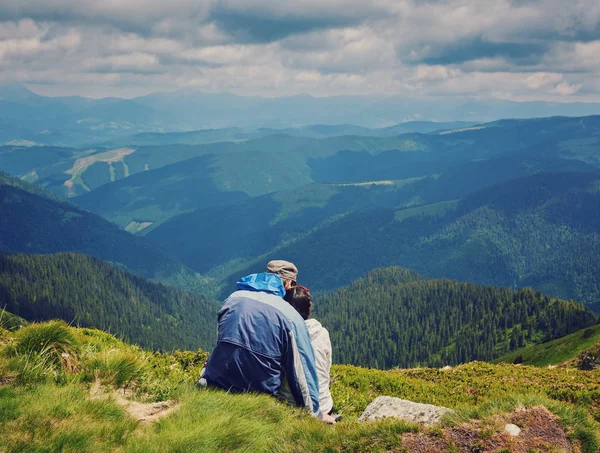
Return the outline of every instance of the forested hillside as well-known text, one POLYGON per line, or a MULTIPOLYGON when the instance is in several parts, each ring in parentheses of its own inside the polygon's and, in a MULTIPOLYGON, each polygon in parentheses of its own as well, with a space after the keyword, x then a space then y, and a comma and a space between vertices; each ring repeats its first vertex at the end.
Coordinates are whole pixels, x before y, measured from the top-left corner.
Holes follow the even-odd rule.
POLYGON ((77 254, 61 253, 52 255, 0 255, 0 307, 29 321, 38 321, 59 318, 77 325, 103 329, 144 347, 153 349, 198 348, 211 348, 215 341, 217 305, 198 295, 184 292, 134 276, 97 259, 77 254))
MULTIPOLYGON (((597 219, 600 116, 575 118, 559 117, 499 121, 451 130, 392 135, 404 129, 398 126, 376 136, 363 136, 366 131, 351 125, 327 126, 317 125, 294 131, 295 137, 272 128, 259 131, 256 139, 235 138, 236 130, 223 130, 229 142, 194 145, 167 144, 111 149, 76 149, 5 147, 0 150, 0 164, 63 195, 78 195, 71 200, 155 244, 134 241, 129 235, 119 237, 119 248, 101 241, 79 214, 60 215, 28 207, 24 211, 67 226, 63 238, 43 244, 39 239, 53 228, 41 228, 30 241, 29 233, 47 222, 30 222, 21 229, 22 212, 11 224, 20 247, 0 246, 5 250, 27 253, 70 251, 86 253, 122 265, 138 274, 184 287, 206 289, 205 281, 196 272, 210 277, 225 295, 240 275, 262 269, 269 259, 284 257, 298 263, 303 281, 316 290, 329 290, 348 284, 373 268, 394 265, 411 268, 430 278, 446 278, 513 287, 530 286, 561 298, 580 300, 593 307, 600 300, 598 223, 597 219), (64 247, 73 237, 83 244, 70 248, 64 247), (162 250, 186 266, 174 262, 162 250)), ((219 135, 217 129, 199 134, 219 135)))
POLYGON ((41 188, 0 173, 0 251, 15 253, 45 253, 68 252, 84 253, 116 264, 144 277, 162 281, 184 288, 197 291, 207 287, 209 280, 194 272, 172 258, 159 248, 143 239, 131 235, 121 230, 115 225, 70 203, 61 200, 41 188))
POLYGON ((329 331, 333 348, 333 360, 337 363, 345 363, 378 368, 455 365, 473 360, 489 360, 528 344, 534 344, 560 337, 598 322, 598 318, 587 310, 579 303, 553 299, 527 288, 516 290, 445 280, 427 280, 406 269, 392 267, 375 270, 349 286, 317 298, 315 302, 315 315, 329 331))
POLYGON ((600 175, 581 173, 557 173, 535 175, 492 187, 454 203, 440 203, 399 210, 381 209, 349 214, 266 256, 239 272, 244 273, 263 265, 272 256, 283 256, 299 265, 301 282, 312 288, 322 290, 347 284, 375 267, 398 265, 412 269, 429 278, 450 278, 462 281, 516 287, 530 286, 555 296, 593 304, 600 300, 600 206, 600 175))
MULTIPOLYGON (((560 171, 585 172, 595 171, 593 167, 582 162, 562 159, 505 157, 450 166, 442 173, 431 176, 386 180, 370 183, 350 183, 312 184, 272 194, 247 199, 242 203, 229 206, 222 205, 200 209, 174 217, 148 233, 147 238, 169 251, 187 265, 203 274, 228 261, 236 262, 251 261, 272 250, 312 234, 343 216, 384 207, 395 211, 404 210, 402 216, 411 211, 405 208, 415 207, 417 213, 422 205, 423 212, 432 211, 428 205, 439 202, 450 202, 434 209, 436 218, 455 205, 457 200, 481 190, 506 181, 535 174, 560 171), (210 241, 198 240, 210 236, 210 241)), ((339 160, 333 168, 350 171, 354 164, 339 160)), ((357 168, 368 168, 375 172, 371 161, 355 163, 357 168)), ((114 200, 106 192, 102 200, 114 200)), ((93 192, 80 200, 93 197, 97 194, 93 192)), ((385 161, 381 163, 381 170, 387 167, 385 161)), ((119 201, 104 201, 114 204, 119 201)))
POLYGON ((185 161, 164 166, 152 171, 143 171, 121 180, 101 187, 89 193, 77 197, 73 201, 85 209, 89 209, 129 230, 132 223, 139 219, 138 223, 145 222, 149 230, 173 216, 196 209, 235 204, 251 198, 245 193, 238 191, 222 191, 211 175, 215 161, 215 156, 199 156, 185 161))

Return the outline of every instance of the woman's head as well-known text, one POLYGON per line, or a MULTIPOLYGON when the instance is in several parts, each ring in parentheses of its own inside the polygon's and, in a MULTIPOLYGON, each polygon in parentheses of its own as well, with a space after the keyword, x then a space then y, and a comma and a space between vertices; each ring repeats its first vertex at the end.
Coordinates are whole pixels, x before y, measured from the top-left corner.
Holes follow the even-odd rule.
POLYGON ((287 290, 284 299, 297 310, 304 320, 308 319, 310 315, 312 307, 312 298, 309 290, 302 286, 294 286, 287 290))

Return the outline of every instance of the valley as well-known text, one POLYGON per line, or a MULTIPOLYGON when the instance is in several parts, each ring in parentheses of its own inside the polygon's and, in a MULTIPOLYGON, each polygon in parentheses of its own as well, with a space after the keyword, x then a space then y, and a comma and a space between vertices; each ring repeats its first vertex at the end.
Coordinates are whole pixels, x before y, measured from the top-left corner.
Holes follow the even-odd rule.
MULTIPOLYGON (((184 132, 149 132, 125 136, 111 146, 84 148, 6 145, 0 149, 0 168, 100 216, 165 253, 208 284, 210 294, 225 297, 239 274, 262 268, 269 259, 282 255, 300 264, 302 282, 319 292, 327 292, 351 283, 373 268, 395 265, 413 269, 427 278, 448 278, 482 284, 517 288, 530 286, 558 298, 580 300, 593 309, 599 301, 598 264, 597 187, 600 171, 597 136, 600 132, 600 116, 498 119, 487 123, 414 121, 386 127, 342 125, 306 125, 295 128, 215 128, 184 132)), ((18 252, 84 251, 75 247, 4 248, 18 252)), ((156 273, 143 272, 142 276, 156 278, 156 273)))

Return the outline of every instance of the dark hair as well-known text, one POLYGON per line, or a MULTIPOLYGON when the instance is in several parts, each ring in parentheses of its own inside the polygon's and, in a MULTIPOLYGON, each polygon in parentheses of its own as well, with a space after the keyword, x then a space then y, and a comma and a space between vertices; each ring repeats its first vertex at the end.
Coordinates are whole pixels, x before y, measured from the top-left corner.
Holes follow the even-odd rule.
POLYGON ((286 291, 284 298, 291 305, 296 309, 303 318, 305 320, 309 318, 311 312, 312 306, 312 298, 310 292, 307 288, 300 286, 294 286, 286 291))

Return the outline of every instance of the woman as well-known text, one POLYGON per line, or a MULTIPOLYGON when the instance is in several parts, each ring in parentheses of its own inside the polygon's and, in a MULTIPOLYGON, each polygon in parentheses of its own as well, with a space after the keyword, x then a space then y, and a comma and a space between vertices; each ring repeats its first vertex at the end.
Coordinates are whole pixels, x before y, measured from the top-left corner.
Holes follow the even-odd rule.
POLYGON ((330 370, 332 362, 332 350, 331 343, 328 331, 315 319, 309 319, 312 308, 312 298, 310 292, 306 287, 300 286, 294 286, 287 290, 284 299, 298 311, 305 321, 309 332, 312 346, 314 351, 319 384, 319 397, 321 413, 331 415, 333 411, 333 402, 329 388, 330 382, 330 370))

